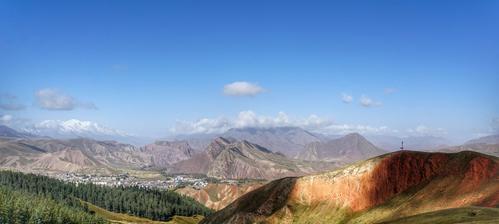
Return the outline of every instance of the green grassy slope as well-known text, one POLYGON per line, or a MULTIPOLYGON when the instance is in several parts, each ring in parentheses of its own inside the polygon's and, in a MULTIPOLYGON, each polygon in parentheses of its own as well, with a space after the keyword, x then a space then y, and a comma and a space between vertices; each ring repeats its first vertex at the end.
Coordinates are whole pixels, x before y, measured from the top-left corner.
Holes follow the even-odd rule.
POLYGON ((99 207, 87 202, 81 201, 81 203, 85 204, 90 211, 94 212, 97 216, 102 218, 112 223, 129 224, 188 224, 195 224, 199 222, 204 216, 195 216, 191 217, 179 216, 174 216, 171 221, 166 222, 160 221, 155 221, 145 218, 133 216, 127 214, 112 212, 99 207))
POLYGON ((484 224, 493 223, 499 223, 499 208, 471 207, 460 208, 448 209, 425 213, 420 214, 388 221, 381 223, 386 224, 411 224, 415 223, 422 224, 432 224, 436 223, 443 224, 466 223, 484 224))

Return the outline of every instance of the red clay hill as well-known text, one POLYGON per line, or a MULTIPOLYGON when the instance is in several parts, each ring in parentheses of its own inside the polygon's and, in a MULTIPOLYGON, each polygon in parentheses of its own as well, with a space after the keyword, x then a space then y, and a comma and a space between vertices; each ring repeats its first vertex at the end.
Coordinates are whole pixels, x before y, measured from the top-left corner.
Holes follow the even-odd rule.
POLYGON ((470 206, 499 207, 499 189, 498 158, 474 152, 467 151, 456 153, 430 153, 410 151, 399 151, 360 162, 339 170, 316 175, 276 180, 243 196, 225 208, 203 220, 202 223, 251 223, 255 222, 276 223, 373 223, 437 210, 470 206))

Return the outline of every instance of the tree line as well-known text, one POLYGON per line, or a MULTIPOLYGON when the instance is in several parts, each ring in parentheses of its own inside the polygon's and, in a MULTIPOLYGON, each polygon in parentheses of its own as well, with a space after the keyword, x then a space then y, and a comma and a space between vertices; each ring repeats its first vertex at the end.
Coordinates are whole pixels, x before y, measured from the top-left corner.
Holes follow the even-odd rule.
POLYGON ((100 186, 92 184, 80 184, 66 183, 62 181, 44 176, 8 171, 0 171, 0 185, 12 190, 34 194, 63 204, 73 208, 79 208, 85 210, 79 199, 103 208, 110 211, 148 218, 154 220, 166 221, 171 219, 175 215, 186 216, 201 215, 205 216, 213 212, 193 199, 179 194, 175 192, 137 187, 112 187, 100 186))
POLYGON ((24 192, 15 191, 3 186, 0 186, 0 223, 3 224, 15 223, 24 224, 39 224, 43 223, 66 224, 89 223, 102 224, 108 222, 100 218, 90 214, 78 207, 73 207, 61 202, 56 201, 42 196, 31 194, 27 194, 24 192))

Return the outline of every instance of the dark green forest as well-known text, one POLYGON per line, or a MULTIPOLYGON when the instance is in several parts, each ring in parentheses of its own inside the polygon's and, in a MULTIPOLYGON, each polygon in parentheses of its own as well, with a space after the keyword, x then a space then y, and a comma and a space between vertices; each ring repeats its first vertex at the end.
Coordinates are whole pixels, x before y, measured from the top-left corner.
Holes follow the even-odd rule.
POLYGON ((85 211, 84 207, 79 200, 85 201, 114 212, 124 213, 136 216, 149 218, 155 220, 168 221, 175 215, 185 216, 200 215, 205 216, 213 212, 201 204, 192 199, 172 191, 166 191, 151 189, 147 189, 136 187, 118 187, 114 188, 89 184, 80 184, 78 185, 43 176, 9 171, 0 171, 0 184, 5 190, 16 191, 16 195, 33 195, 42 200, 50 200, 54 205, 61 204, 69 208, 85 211))
POLYGON ((64 203, 49 199, 45 197, 12 190, 0 185, 0 224, 20 223, 27 223, 31 224, 46 223, 68 224, 77 223, 93 223, 97 224, 108 223, 104 220, 88 213, 83 209, 70 206, 64 203))

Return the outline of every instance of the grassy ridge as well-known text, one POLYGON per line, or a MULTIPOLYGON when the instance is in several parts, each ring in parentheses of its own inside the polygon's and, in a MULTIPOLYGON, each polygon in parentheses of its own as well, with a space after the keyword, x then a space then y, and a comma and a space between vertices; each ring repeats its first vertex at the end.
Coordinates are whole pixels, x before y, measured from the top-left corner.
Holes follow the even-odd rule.
POLYGON ((159 221, 155 221, 148 219, 129 215, 120 213, 111 212, 99 207, 87 202, 81 201, 90 211, 94 213, 98 216, 103 218, 113 223, 127 224, 131 223, 138 224, 195 224, 199 222, 204 216, 195 216, 191 217, 179 216, 174 216, 171 220, 167 222, 159 221))
POLYGON ((466 223, 482 224, 489 223, 499 223, 499 208, 471 207, 460 208, 448 209, 425 213, 384 222, 381 223, 386 224, 410 224, 414 223, 425 224, 431 224, 436 223, 443 224, 466 223))

